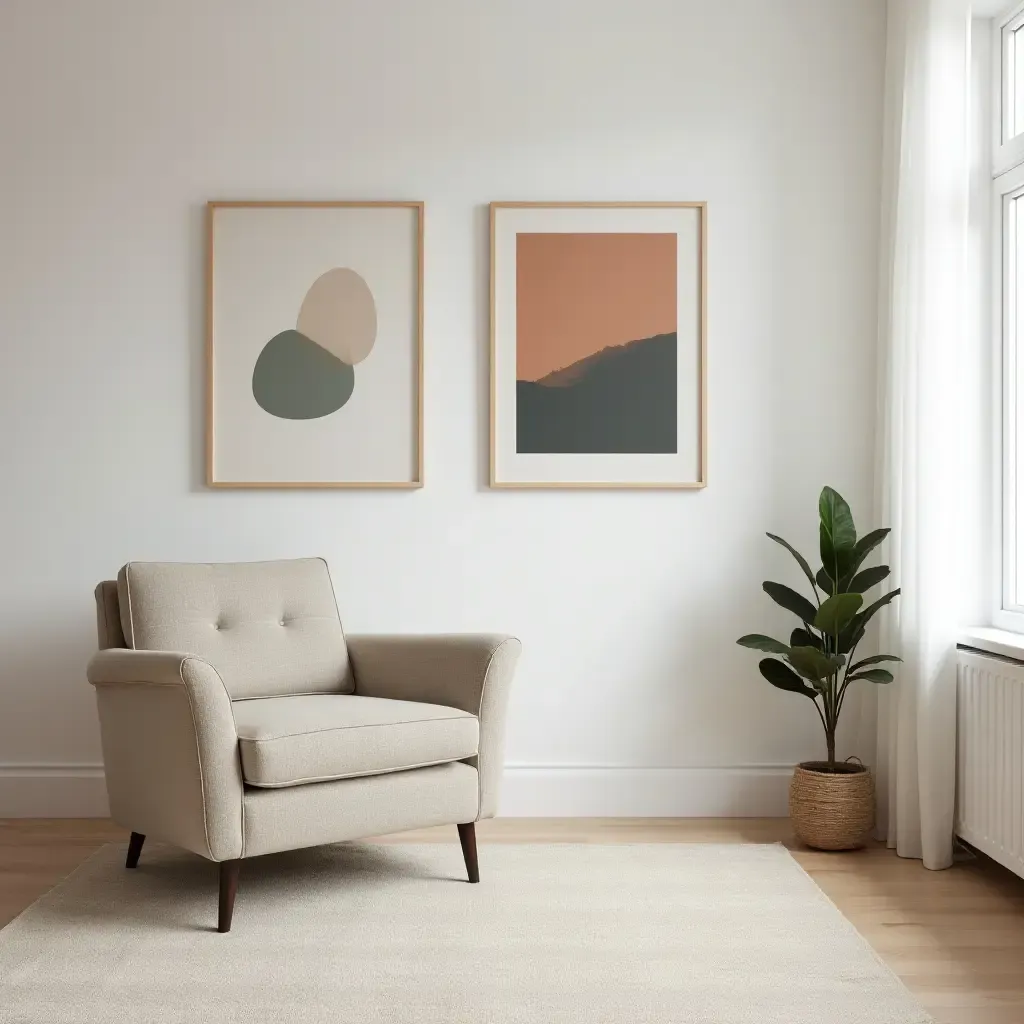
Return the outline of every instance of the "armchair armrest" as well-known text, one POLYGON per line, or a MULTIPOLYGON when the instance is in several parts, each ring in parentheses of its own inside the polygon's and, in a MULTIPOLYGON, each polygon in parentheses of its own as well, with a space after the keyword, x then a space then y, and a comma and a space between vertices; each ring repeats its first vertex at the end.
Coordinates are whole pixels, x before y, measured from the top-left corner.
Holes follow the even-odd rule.
POLYGON ((494 817, 503 766, 506 712, 513 674, 522 648, 518 638, 497 635, 467 635, 423 635, 421 636, 367 635, 346 637, 355 678, 355 692, 362 695, 438 704, 469 712, 480 718, 479 756, 468 761, 477 768, 479 777, 479 798, 478 819, 494 817))
POLYGON ((87 677, 96 689, 108 795, 113 819, 134 831, 169 841, 217 862, 242 857, 242 778, 231 702, 216 668, 195 655, 174 652, 110 649, 98 652, 88 664, 87 677))

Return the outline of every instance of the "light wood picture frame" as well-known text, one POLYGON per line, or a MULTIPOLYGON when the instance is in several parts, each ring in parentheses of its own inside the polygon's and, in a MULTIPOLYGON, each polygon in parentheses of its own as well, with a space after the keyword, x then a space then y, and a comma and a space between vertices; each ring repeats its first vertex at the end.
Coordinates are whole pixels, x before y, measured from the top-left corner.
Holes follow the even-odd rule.
POLYGON ((206 484, 213 488, 418 488, 423 486, 423 297, 424 203, 415 201, 251 201, 212 201, 207 204, 206 395, 206 484))
POLYGON ((490 204, 490 486, 498 488, 699 489, 707 484, 707 203, 695 202, 494 202, 490 204))

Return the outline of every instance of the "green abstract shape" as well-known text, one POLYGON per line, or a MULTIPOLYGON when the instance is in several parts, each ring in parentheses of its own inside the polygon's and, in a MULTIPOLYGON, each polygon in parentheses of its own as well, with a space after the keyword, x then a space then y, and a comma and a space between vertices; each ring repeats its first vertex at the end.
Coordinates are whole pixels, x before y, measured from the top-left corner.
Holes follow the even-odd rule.
POLYGON ((294 420, 316 419, 341 409, 353 394, 355 380, 353 367, 340 359, 298 331, 291 329, 277 334, 263 348, 254 367, 252 379, 253 396, 262 409, 275 417, 294 420))

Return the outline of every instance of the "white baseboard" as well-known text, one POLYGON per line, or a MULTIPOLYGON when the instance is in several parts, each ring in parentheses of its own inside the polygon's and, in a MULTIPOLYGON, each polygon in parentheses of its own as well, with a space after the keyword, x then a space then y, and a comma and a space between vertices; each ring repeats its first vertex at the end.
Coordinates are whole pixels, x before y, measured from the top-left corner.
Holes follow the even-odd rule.
POLYGON ((109 811, 102 765, 92 764, 0 764, 0 817, 21 818, 108 817, 109 811))
MULTIPOLYGON (((787 815, 787 795, 792 766, 780 764, 692 767, 640 767, 596 765, 535 765, 513 764, 506 766, 499 813, 506 817, 780 817, 787 815)), ((0 764, 0 817, 106 817, 108 809, 102 765, 92 764, 0 764)))
POLYGON ((545 766, 513 764, 506 766, 500 802, 500 814, 504 817, 785 817, 788 813, 788 787, 794 766, 781 764, 691 767, 649 767, 582 765, 553 765, 545 766))

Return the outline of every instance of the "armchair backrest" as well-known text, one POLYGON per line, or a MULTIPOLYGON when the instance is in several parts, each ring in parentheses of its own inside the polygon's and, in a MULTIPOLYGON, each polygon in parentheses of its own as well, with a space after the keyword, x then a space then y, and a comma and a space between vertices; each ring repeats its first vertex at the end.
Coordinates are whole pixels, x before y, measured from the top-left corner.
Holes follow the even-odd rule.
POLYGON ((106 580, 98 584, 94 593, 96 604, 98 644, 100 650, 127 647, 120 622, 120 615, 116 580, 106 580))
POLYGON ((352 693, 354 682, 335 596, 326 564, 321 558, 245 563, 176 563, 130 562, 119 571, 115 598, 109 584, 99 584, 97 596, 100 647, 121 646, 142 650, 161 650, 195 654, 216 667, 231 698, 237 699, 306 693, 352 693))

